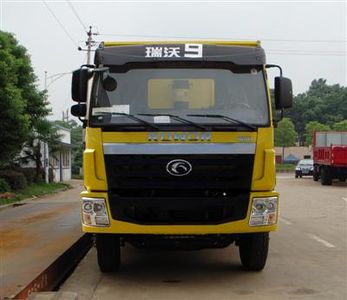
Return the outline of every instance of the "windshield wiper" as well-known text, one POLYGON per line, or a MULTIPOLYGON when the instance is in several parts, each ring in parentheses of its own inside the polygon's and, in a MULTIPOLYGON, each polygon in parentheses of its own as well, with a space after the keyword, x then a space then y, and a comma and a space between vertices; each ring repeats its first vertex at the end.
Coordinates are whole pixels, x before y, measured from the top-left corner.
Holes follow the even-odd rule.
POLYGON ((206 131, 208 130, 207 128, 192 121, 188 120, 176 115, 168 114, 149 114, 145 113, 143 114, 139 114, 137 115, 144 116, 167 116, 177 120, 178 121, 188 124, 206 131))
POLYGON ((234 123, 242 125, 254 131, 258 130, 257 129, 256 127, 250 124, 248 124, 242 121, 235 119, 231 118, 227 116, 215 114, 187 114, 187 116, 196 117, 214 118, 218 118, 223 119, 231 123, 234 123))
POLYGON ((97 113, 103 114, 107 114, 123 116, 128 117, 130 119, 137 121, 137 122, 142 124, 153 129, 158 130, 159 130, 159 127, 151 123, 141 119, 133 115, 124 113, 110 112, 99 112, 97 113))

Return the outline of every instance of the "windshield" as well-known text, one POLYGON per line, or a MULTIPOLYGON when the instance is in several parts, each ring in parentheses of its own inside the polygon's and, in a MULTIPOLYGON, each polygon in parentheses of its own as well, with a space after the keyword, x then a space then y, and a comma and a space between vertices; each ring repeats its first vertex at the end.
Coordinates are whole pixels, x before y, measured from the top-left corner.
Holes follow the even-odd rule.
POLYGON ((248 67, 239 70, 211 68, 162 68, 134 68, 126 70, 117 70, 113 68, 109 71, 95 76, 91 104, 91 124, 104 125, 112 124, 121 126, 128 125, 144 125, 140 120, 160 126, 172 126, 189 127, 194 123, 217 126, 231 126, 229 120, 218 116, 224 116, 242 122, 231 124, 235 126, 242 126, 242 124, 265 125, 269 123, 269 116, 264 76, 261 67, 253 68, 248 67), (112 91, 106 91, 105 82, 111 78, 116 79, 117 87, 112 91), (130 119, 129 115, 135 117, 130 119), (192 123, 185 122, 187 120, 192 123))
POLYGON ((313 164, 313 160, 300 160, 298 164, 298 166, 312 166, 313 164))

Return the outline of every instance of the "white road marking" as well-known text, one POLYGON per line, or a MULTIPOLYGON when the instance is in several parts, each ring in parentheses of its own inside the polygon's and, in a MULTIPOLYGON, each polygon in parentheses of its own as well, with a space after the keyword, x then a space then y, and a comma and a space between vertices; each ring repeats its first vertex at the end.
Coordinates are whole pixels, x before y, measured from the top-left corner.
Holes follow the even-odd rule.
POLYGON ((329 248, 335 248, 336 246, 328 242, 313 234, 308 234, 309 237, 322 244, 329 248))
POLYGON ((343 197, 341 198, 346 202, 347 202, 347 198, 343 197))
POLYGON ((280 217, 279 220, 285 224, 288 225, 292 225, 292 223, 288 220, 282 217, 280 217))

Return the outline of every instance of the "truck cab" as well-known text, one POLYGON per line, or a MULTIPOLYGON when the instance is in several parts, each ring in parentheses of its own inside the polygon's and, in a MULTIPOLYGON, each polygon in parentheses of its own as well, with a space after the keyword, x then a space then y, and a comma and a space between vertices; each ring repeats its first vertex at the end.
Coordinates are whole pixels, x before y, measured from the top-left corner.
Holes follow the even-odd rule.
POLYGON ((81 195, 82 230, 95 235, 99 267, 104 272, 117 271, 120 265, 120 246, 127 242, 138 248, 155 247, 181 249, 222 248, 234 243, 239 249, 242 264, 246 270, 260 271, 266 264, 270 232, 277 229, 279 202, 279 196, 275 189, 275 157, 273 137, 273 110, 282 110, 291 106, 292 93, 290 80, 281 76, 275 78, 275 100, 271 101, 266 71, 266 67, 274 67, 265 63, 265 54, 259 42, 215 42, 196 41, 192 42, 103 42, 96 51, 94 65, 84 65, 73 73, 72 86, 72 99, 78 103, 71 108, 72 114, 81 118, 85 128, 85 147, 83 161, 85 191, 81 195))

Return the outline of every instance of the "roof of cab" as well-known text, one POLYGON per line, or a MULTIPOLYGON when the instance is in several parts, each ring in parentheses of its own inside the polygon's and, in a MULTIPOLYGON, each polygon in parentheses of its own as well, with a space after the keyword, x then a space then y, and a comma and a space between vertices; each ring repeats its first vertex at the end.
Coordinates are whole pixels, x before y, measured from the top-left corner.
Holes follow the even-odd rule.
POLYGON ((124 46, 131 45, 143 45, 164 44, 185 44, 190 43, 205 44, 211 45, 240 46, 260 47, 262 42, 258 41, 220 41, 206 40, 208 41, 202 40, 196 40, 194 41, 105 41, 101 43, 104 47, 124 46))
POLYGON ((145 63, 182 61, 191 62, 195 61, 212 62, 229 62, 238 65, 264 65, 266 60, 264 49, 260 45, 260 41, 137 41, 135 42, 104 42, 100 44, 95 54, 95 64, 107 66, 114 65, 124 65, 128 63, 145 63))

